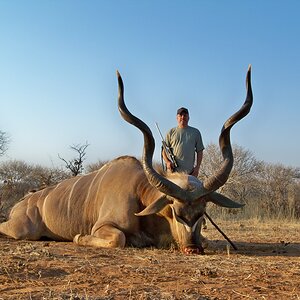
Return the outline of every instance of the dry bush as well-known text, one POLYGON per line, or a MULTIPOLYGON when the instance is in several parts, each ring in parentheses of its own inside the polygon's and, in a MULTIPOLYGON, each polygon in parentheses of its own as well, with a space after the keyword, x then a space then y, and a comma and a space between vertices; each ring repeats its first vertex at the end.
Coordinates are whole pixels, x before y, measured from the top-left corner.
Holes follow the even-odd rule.
POLYGON ((109 162, 108 160, 98 160, 97 162, 88 164, 85 168, 87 173, 88 173, 101 169, 105 164, 109 162))
MULTIPOLYGON (((219 191, 232 199, 245 204, 245 207, 239 210, 220 208, 214 206, 210 207, 212 214, 226 219, 230 218, 243 219, 253 218, 262 219, 297 219, 300 215, 300 170, 296 168, 288 167, 278 164, 270 164, 257 160, 251 152, 237 145, 233 145, 234 165, 231 173, 226 183, 219 191)), ((219 148, 215 144, 211 144, 206 148, 200 172, 199 177, 203 179, 211 175, 218 169, 221 164, 222 158, 219 148)))
POLYGON ((69 177, 69 175, 64 171, 60 169, 56 168, 47 168, 37 165, 33 166, 28 164, 23 161, 12 160, 0 164, 0 218, 4 219, 7 215, 12 206, 31 190, 38 190, 47 186, 53 185, 69 177))

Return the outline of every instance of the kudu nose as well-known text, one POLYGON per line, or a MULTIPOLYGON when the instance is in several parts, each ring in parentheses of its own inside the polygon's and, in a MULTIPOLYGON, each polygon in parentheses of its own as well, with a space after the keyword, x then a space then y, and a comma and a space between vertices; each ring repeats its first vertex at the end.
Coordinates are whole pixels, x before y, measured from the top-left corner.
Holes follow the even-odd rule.
POLYGON ((198 245, 188 245, 183 248, 183 253, 188 255, 191 254, 198 254, 202 255, 204 254, 204 250, 202 246, 198 245))

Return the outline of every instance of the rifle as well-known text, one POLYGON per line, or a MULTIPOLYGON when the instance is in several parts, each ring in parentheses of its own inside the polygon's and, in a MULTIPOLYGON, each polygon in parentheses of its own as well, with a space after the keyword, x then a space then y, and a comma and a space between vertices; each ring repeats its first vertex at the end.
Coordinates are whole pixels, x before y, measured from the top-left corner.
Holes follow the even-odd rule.
POLYGON ((157 122, 155 122, 155 124, 160 135, 162 142, 162 147, 165 152, 167 157, 173 164, 176 169, 178 166, 177 162, 176 161, 175 157, 173 153, 172 148, 168 147, 166 143, 160 130, 157 122))

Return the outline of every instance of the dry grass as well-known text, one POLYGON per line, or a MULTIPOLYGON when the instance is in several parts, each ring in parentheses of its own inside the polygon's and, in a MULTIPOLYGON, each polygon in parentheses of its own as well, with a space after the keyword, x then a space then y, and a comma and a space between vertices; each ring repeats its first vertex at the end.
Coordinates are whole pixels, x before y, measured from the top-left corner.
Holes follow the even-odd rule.
POLYGON ((139 299, 284 299, 300 299, 300 223, 261 223, 257 221, 241 221, 234 224, 227 222, 218 223, 239 249, 235 252, 210 224, 204 234, 211 240, 205 256, 197 255, 186 256, 173 249, 168 250, 127 248, 123 250, 117 249, 99 249, 79 247, 71 243, 61 243, 49 241, 30 242, 9 240, 3 237, 0 238, 0 299, 139 299))

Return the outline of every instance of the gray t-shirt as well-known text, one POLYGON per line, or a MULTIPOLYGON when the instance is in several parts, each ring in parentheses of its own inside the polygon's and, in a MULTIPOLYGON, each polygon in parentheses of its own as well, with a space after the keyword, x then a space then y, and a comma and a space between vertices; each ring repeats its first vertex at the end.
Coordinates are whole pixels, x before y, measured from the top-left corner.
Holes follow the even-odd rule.
POLYGON ((199 130, 193 127, 188 126, 185 128, 181 128, 177 127, 170 129, 166 136, 166 143, 172 150, 176 160, 178 167, 175 171, 182 172, 191 173, 194 167, 195 161, 195 153, 204 149, 201 135, 199 130))

